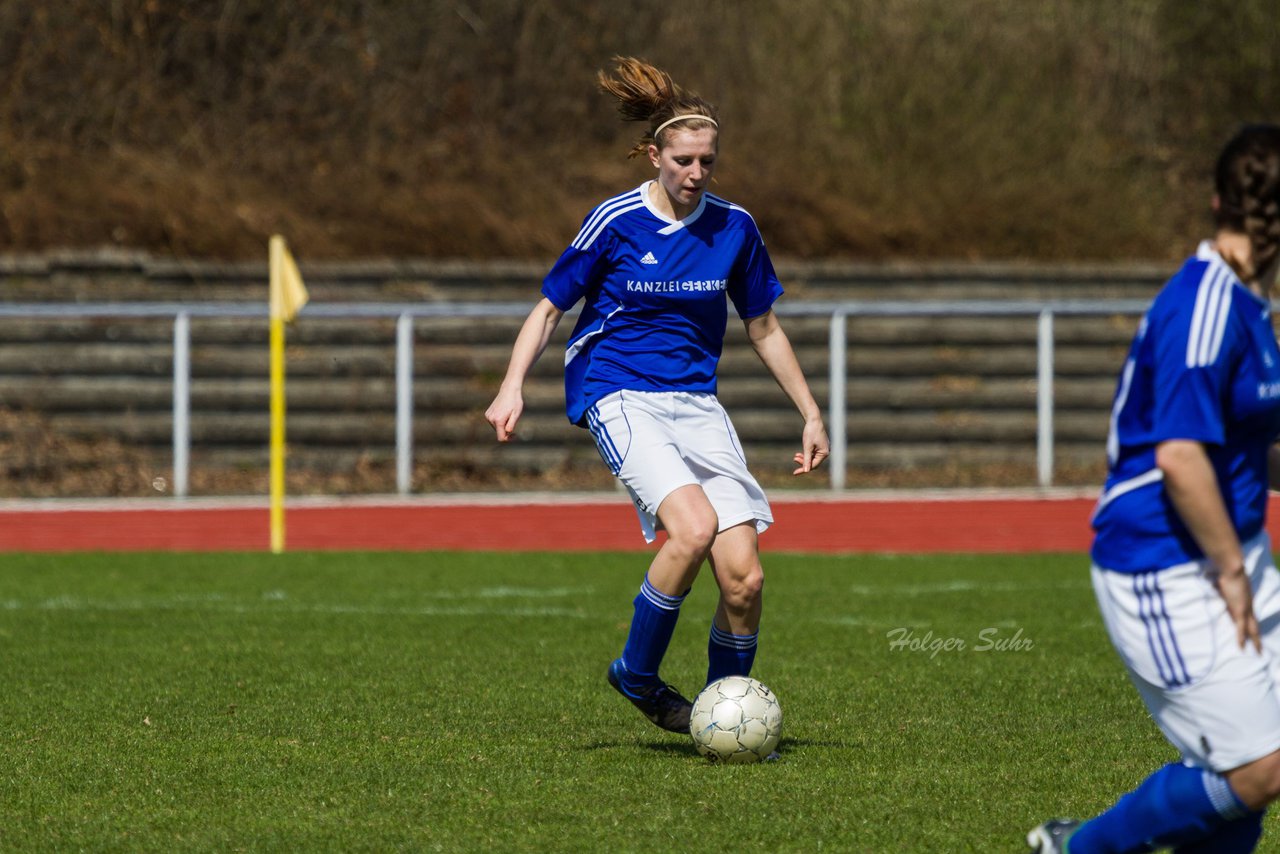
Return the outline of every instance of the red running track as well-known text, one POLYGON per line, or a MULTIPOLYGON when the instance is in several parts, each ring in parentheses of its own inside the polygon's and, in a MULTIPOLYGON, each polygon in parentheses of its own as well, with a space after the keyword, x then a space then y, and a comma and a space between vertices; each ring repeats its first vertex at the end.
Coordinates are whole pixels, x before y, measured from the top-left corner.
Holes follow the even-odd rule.
MULTIPOLYGON (((766 551, 927 553, 934 552, 1020 553, 1087 550, 1091 538, 1088 522, 1094 499, 1078 495, 1031 494, 994 497, 960 493, 896 494, 890 497, 777 497, 773 503, 776 524, 761 538, 766 551)), ((556 497, 462 498, 453 503, 438 498, 419 501, 337 500, 321 503, 305 498, 289 504, 286 515, 286 537, 289 550, 414 550, 443 549, 542 550, 646 550, 632 506, 616 497, 556 497)), ((151 502, 51 503, 24 502, 0 503, 0 552, 149 551, 260 551, 269 549, 269 518, 265 502, 235 504, 172 500, 151 502)), ((1280 532, 1280 522, 1269 525, 1274 540, 1280 532)), ((1273 505, 1270 519, 1279 517, 1273 505)))
MULTIPOLYGON (((1089 547, 1092 498, 1075 495, 972 496, 940 493, 914 495, 898 493, 891 497, 778 497, 774 502, 775 525, 761 538, 766 551, 826 552, 1006 552, 1083 551, 1089 547)), ((608 495, 600 497, 459 498, 455 504, 436 498, 418 502, 354 500, 319 503, 305 498, 287 504, 286 537, 289 550, 415 550, 440 549, 549 550, 646 550, 632 507, 624 501, 608 495)), ((21 503, 0 504, 0 551, 181 551, 268 550, 269 523, 266 503, 170 502, 21 503)))

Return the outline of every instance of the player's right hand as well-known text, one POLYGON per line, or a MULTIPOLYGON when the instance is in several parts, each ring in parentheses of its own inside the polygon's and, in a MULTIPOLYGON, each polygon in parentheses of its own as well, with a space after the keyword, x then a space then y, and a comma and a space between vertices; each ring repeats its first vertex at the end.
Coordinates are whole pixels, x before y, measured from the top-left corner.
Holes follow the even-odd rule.
POLYGON ((1215 584, 1227 607, 1229 615, 1236 627, 1238 644, 1242 650, 1251 641, 1258 653, 1262 651, 1260 629, 1253 607, 1251 585, 1247 574, 1241 568, 1233 572, 1220 572, 1215 579, 1215 584))
POLYGON ((500 391, 485 413, 486 420, 495 428, 497 440, 501 442, 508 442, 515 436, 515 428, 523 410, 523 401, 521 392, 517 390, 513 392, 500 391))

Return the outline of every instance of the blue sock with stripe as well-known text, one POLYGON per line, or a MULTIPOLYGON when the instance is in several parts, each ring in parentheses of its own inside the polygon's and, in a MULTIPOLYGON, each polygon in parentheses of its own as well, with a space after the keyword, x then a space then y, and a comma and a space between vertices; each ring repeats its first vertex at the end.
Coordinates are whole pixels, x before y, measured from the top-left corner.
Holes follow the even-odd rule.
POLYGON ((672 637, 685 596, 672 596, 662 593, 652 586, 646 577, 634 602, 634 614, 622 655, 622 671, 619 675, 622 686, 628 694, 638 695, 659 682, 658 670, 672 637))
POLYGON ((1199 842, 1228 823, 1244 819, 1250 814, 1223 777, 1213 772, 1180 764, 1168 764, 1154 773, 1105 812, 1082 825, 1069 839, 1068 854, 1118 854, 1122 852, 1150 852, 1162 848, 1199 842))
POLYGON ((1263 832, 1263 820, 1266 810, 1249 813, 1246 817, 1222 825, 1208 836, 1195 842, 1175 848, 1173 854, 1249 854, 1255 850, 1263 832))
POLYGON ((735 635, 728 631, 720 629, 712 623, 708 645, 708 663, 707 684, 728 675, 736 675, 749 676, 755 659, 758 643, 758 632, 748 635, 735 635))

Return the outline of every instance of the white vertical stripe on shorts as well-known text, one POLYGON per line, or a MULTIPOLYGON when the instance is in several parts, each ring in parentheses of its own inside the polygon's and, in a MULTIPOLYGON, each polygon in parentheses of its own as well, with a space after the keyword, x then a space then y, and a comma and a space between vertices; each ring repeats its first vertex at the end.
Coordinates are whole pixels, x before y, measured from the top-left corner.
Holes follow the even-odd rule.
POLYGON ((1260 654, 1251 644, 1242 649, 1238 644, 1236 628, 1216 587, 1208 560, 1195 561, 1155 571, 1135 574, 1111 571, 1095 565, 1090 574, 1108 636, 1157 725, 1189 764, 1223 773, 1280 750, 1280 575, 1272 559, 1270 539, 1265 531, 1242 544, 1254 598, 1254 610, 1262 630, 1263 650, 1260 654))
POLYGON ((1191 683, 1191 678, 1179 647, 1175 629, 1169 616, 1163 593, 1159 587, 1159 572, 1135 573, 1132 577, 1132 589, 1137 604, 1138 614, 1146 630, 1148 645, 1160 676, 1166 688, 1172 688, 1191 683))

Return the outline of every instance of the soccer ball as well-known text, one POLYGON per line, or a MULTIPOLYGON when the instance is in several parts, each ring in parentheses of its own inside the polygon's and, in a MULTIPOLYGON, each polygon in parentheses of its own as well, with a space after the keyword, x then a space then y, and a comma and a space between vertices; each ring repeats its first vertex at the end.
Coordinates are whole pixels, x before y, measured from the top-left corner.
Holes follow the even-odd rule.
POLYGON ((782 724, 782 710, 773 692, 759 681, 743 676, 734 675, 721 678, 711 683, 698 695, 693 704, 690 725, 691 735, 699 752, 713 762, 747 763, 760 761, 771 754, 779 742, 782 724))

